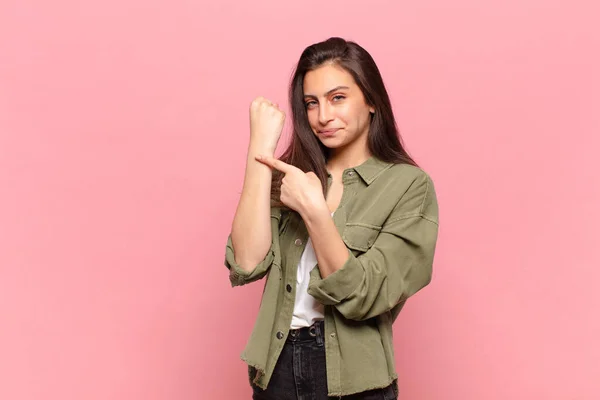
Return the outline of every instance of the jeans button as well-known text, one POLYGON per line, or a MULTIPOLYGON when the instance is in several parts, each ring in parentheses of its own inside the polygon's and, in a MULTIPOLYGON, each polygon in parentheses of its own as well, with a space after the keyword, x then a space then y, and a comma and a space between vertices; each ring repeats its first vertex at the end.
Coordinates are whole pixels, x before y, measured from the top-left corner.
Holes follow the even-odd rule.
POLYGON ((287 284, 286 287, 287 292, 290 293, 291 293, 292 289, 292 286, 289 284, 287 284))
POLYGON ((283 332, 279 331, 278 331, 276 335, 276 336, 279 340, 283 339, 284 336, 283 332))

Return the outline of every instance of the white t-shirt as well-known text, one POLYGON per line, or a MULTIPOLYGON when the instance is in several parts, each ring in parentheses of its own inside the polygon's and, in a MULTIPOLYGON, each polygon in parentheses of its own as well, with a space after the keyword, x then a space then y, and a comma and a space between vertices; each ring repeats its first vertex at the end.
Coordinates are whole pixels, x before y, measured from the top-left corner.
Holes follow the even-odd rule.
POLYGON ((313 298, 307 291, 310 278, 310 272, 317 264, 317 259, 311 239, 309 237, 297 268, 297 276, 296 293, 292 320, 290 328, 295 329, 311 326, 315 321, 324 319, 324 306, 313 298))

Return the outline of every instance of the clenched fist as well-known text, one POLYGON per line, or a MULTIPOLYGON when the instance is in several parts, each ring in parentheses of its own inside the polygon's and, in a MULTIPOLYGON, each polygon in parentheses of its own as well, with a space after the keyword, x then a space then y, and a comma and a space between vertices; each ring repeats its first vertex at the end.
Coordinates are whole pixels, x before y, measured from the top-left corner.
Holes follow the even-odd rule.
POLYGON ((252 101, 250 108, 250 136, 251 145, 257 146, 263 151, 274 153, 282 131, 285 119, 285 114, 279 109, 278 105, 262 97, 258 97, 252 101))

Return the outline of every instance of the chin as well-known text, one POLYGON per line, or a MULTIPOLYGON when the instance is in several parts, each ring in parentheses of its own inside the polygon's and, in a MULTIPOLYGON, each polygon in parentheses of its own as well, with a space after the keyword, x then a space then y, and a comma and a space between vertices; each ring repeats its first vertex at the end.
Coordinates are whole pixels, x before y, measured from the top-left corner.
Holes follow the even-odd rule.
POLYGON ((337 137, 333 137, 325 138, 319 137, 320 142, 326 146, 330 147, 334 146, 338 146, 343 140, 337 137))
POLYGON ((344 141, 340 140, 322 140, 321 143, 326 147, 330 149, 338 149, 343 147, 347 144, 344 141))

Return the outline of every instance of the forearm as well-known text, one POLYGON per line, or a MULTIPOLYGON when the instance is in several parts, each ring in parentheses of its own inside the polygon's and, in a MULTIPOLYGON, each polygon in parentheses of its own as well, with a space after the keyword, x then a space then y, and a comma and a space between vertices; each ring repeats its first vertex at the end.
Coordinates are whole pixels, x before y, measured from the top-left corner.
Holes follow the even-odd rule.
POLYGON ((302 215, 314 248, 317 259, 319 271, 323 279, 342 268, 349 256, 348 250, 337 229, 326 205, 314 207, 302 215))
POLYGON ((270 199, 272 172, 270 168, 256 161, 254 156, 273 150, 262 148, 251 143, 249 147, 243 188, 233 222, 231 236, 233 246, 235 250, 235 259, 242 269, 250 271, 265 257, 271 245, 272 239, 270 219, 270 199))

